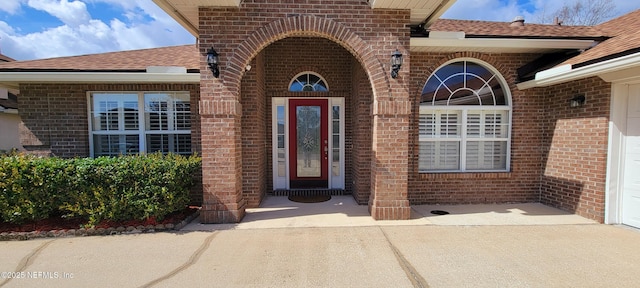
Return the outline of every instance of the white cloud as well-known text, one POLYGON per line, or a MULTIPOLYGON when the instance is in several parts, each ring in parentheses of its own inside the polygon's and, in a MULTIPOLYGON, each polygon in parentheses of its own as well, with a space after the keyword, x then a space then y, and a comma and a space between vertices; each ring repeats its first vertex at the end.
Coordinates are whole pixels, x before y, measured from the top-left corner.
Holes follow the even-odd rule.
POLYGON ((48 13, 62 21, 66 25, 70 26, 74 28, 89 22, 91 18, 87 10, 86 4, 80 1, 75 1, 69 2, 66 0, 59 1, 53 0, 29 0, 28 5, 32 8, 48 13))
POLYGON ((16 3, 26 5, 35 9, 46 12, 62 21, 63 25, 56 27, 50 27, 38 32, 21 35, 19 26, 12 27, 8 23, 0 21, 0 45, 1 53, 18 60, 24 60, 78 55, 147 48, 195 43, 195 38, 190 34, 150 0, 123 1, 119 0, 105 0, 69 1, 41 0, 13 1, 16 3), (119 20, 120 15, 115 15, 106 22, 92 18, 85 3, 97 3, 102 2, 114 6, 115 10, 122 9, 126 19, 119 20))
POLYGON ((457 0, 451 8, 444 14, 442 18, 453 19, 479 20, 492 21, 511 21, 516 16, 522 15, 522 13, 514 0, 507 3, 501 0, 457 0))
POLYGON ((0 6, 0 11, 2 11, 6 12, 10 14, 16 14, 22 4, 22 2, 24 2, 27 0, 3 0, 1 5, 0 6))

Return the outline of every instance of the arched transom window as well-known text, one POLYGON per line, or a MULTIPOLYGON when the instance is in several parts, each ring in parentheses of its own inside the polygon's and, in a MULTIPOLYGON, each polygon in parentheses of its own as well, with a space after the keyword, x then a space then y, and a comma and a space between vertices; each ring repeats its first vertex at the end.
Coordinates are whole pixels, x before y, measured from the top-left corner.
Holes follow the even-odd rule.
POLYGON ((289 87, 289 91, 295 92, 306 91, 315 91, 324 92, 328 91, 328 87, 323 77, 313 72, 304 72, 295 76, 291 81, 289 87))
POLYGON ((510 138, 511 114, 510 93, 503 77, 487 64, 474 60, 455 60, 437 69, 428 79, 423 89, 421 97, 419 121, 419 171, 424 172, 463 172, 486 171, 508 171, 510 159, 510 138))

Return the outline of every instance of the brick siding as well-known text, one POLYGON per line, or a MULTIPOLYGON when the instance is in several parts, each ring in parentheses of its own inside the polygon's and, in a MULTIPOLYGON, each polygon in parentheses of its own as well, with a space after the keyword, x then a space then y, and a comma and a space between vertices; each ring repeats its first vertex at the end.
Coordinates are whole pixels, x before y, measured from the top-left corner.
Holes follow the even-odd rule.
POLYGON ((604 209, 607 156, 608 143, 611 84, 605 82, 599 78, 595 77, 549 87, 544 90, 544 111, 542 119, 544 126, 543 142, 544 148, 542 161, 544 165, 541 178, 541 202, 600 222, 604 222, 604 209), (570 107, 570 101, 576 94, 584 94, 587 102, 581 107, 570 107))

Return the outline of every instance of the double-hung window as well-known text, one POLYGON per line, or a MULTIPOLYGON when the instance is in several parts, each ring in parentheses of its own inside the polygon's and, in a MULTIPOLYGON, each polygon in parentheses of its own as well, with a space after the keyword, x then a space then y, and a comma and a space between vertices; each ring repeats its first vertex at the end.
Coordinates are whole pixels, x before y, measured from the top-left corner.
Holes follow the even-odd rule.
POLYGON ((190 100, 189 92, 94 92, 89 95, 91 151, 93 156, 112 156, 145 152, 150 153, 155 152, 185 154, 191 154, 191 123, 190 100))
POLYGON ((419 171, 424 172, 451 172, 508 171, 510 159, 510 142, 511 108, 509 101, 509 92, 502 77, 487 65, 470 60, 457 60, 441 67, 429 77, 424 87, 421 97, 419 121, 419 171))

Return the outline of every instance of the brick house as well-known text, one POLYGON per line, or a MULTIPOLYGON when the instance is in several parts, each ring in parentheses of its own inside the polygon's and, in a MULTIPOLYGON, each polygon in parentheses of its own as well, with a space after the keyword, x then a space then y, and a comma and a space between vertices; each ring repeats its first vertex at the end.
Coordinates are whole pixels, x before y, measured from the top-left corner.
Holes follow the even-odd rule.
POLYGON ((640 10, 594 27, 527 24, 518 19, 511 23, 437 19, 454 1, 441 0, 419 1, 293 1, 274 4, 264 0, 214 1, 178 0, 153 0, 198 38, 198 44, 0 64, 0 84, 20 90, 20 110, 26 129, 21 143, 32 152, 66 157, 112 155, 153 151, 184 153, 198 152, 203 157, 201 189, 194 198, 201 202, 203 223, 240 222, 247 207, 257 207, 266 195, 310 192, 350 194, 361 205, 367 205, 374 219, 409 219, 410 205, 439 203, 444 204, 539 202, 603 222, 640 226, 638 171, 638 120, 640 113, 640 41, 640 10), (394 72, 390 61, 395 53, 402 54, 403 64, 394 72))
MULTIPOLYGON (((21 122, 18 113, 18 109, 17 96, 14 94, 18 91, 8 89, 4 87, 0 87, 0 152, 5 151, 10 151, 14 149, 21 149, 20 143, 19 128, 21 122)), ((0 63, 15 61, 15 60, 0 53, 0 63)))

